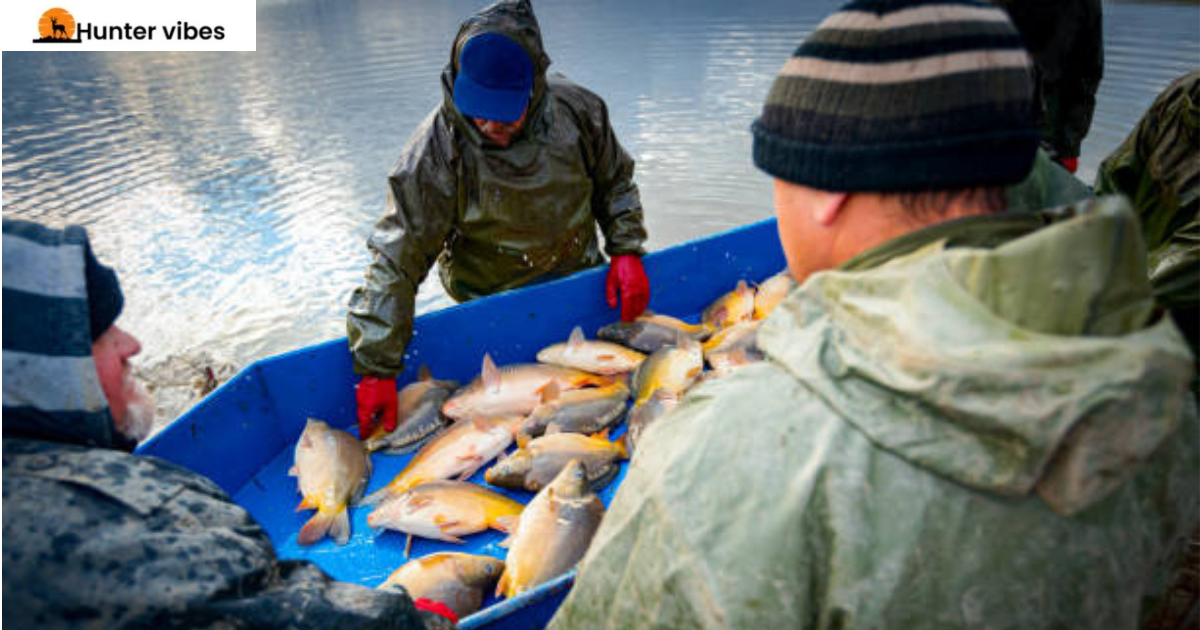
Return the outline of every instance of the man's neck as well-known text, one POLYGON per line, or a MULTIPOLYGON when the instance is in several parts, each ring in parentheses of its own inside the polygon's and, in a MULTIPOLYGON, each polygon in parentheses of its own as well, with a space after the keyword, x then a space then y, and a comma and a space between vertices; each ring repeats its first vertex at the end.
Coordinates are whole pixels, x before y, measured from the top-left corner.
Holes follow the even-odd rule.
POLYGON ((934 225, 961 218, 989 214, 984 209, 966 204, 959 200, 950 200, 942 213, 914 213, 903 207, 897 195, 882 195, 878 193, 854 193, 845 201, 846 205, 842 212, 847 214, 844 229, 837 234, 833 250, 836 265, 840 265, 863 252, 896 238, 934 225))

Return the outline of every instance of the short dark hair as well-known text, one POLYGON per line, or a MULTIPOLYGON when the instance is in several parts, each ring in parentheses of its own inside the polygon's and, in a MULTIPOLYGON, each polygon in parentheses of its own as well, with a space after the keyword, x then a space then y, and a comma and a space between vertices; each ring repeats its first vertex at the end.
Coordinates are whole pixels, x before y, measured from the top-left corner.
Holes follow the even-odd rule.
POLYGON ((885 198, 894 198, 910 218, 924 220, 935 220, 946 216, 952 205, 966 206, 983 214, 996 214, 1007 208, 1007 188, 1003 186, 989 186, 948 190, 907 191, 891 193, 880 193, 885 198))

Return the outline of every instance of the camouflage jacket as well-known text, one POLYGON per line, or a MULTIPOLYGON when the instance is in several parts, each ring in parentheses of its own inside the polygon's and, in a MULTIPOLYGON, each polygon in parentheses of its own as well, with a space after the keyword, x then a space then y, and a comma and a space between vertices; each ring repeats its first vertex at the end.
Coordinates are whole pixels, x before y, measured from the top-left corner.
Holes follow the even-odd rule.
POLYGON ((606 104, 599 96, 559 75, 546 73, 550 61, 543 49, 538 23, 527 0, 493 4, 462 23, 441 78, 443 101, 414 132, 389 179, 389 210, 377 223, 367 243, 373 257, 364 284, 353 291, 348 308, 347 333, 357 373, 391 377, 403 370, 402 355, 412 336, 415 293, 436 259, 447 294, 462 301, 570 274, 603 263, 596 227, 603 233, 607 255, 641 254, 646 235, 639 193, 633 179, 635 162, 620 145, 610 123, 606 104), (534 62, 535 79, 526 122, 507 148, 488 141, 456 108, 452 97, 459 49, 469 38, 487 31, 504 34, 523 46, 534 62))
POLYGON ((4 288, 2 493, 3 497, 3 625, 9 628, 425 628, 442 622, 415 609, 410 597, 337 582, 308 562, 279 561, 262 527, 210 480, 158 458, 131 455, 114 428, 91 355, 84 262, 91 255, 86 234, 79 228, 50 230, 29 222, 4 220, 4 288))
POLYGON ((576 583, 551 624, 552 630, 638 628, 1136 628, 1197 518, 1196 478, 1200 475, 1200 425, 1188 386, 1192 356, 1174 323, 1155 312, 1137 220, 1118 196, 1083 203, 1077 216, 1056 221, 1033 214, 962 218, 893 240, 839 268, 815 274, 788 296, 761 326, 757 342, 768 359, 697 387, 644 433, 624 481, 581 564, 576 583))

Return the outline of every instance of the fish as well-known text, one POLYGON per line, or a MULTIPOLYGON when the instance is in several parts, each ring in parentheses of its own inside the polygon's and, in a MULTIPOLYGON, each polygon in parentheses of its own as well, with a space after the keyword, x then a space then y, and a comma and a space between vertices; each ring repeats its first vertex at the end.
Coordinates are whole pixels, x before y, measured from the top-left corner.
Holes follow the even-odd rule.
POLYGON ((522 423, 515 434, 517 444, 523 446, 531 439, 542 435, 548 431, 555 431, 590 434, 598 432, 619 422, 625 413, 631 390, 623 383, 615 383, 606 387, 571 390, 560 394, 553 384, 543 392, 543 401, 522 423))
POLYGON ((780 272, 765 281, 757 288, 754 301, 754 320, 765 319, 769 314, 787 295, 797 284, 787 268, 780 272))
POLYGON ((615 382, 611 377, 588 373, 577 369, 545 364, 514 364, 498 369, 489 356, 485 354, 480 375, 443 404, 442 411, 448 417, 458 419, 470 416, 484 416, 514 414, 527 415, 542 401, 542 392, 552 381, 562 391, 593 385, 604 386, 615 382))
POLYGON ((700 343, 682 336, 678 346, 664 347, 652 353, 633 375, 631 382, 635 407, 648 399, 656 389, 664 388, 676 395, 680 395, 692 384, 703 369, 703 355, 700 343))
POLYGON ((644 354, 613 342, 596 340, 587 340, 581 328, 577 326, 571 332, 567 342, 554 344, 539 351, 536 358, 539 362, 577 369, 596 374, 611 375, 628 372, 637 368, 645 358, 644 354))
POLYGON ((383 451, 394 454, 404 453, 413 450, 424 440, 445 426, 448 421, 441 413, 441 407, 458 387, 457 381, 434 379, 426 365, 422 365, 419 371, 418 380, 404 387, 398 394, 397 408, 398 422, 396 430, 387 432, 380 423, 365 443, 368 452, 383 451))
POLYGON ((451 609, 460 619, 477 611, 482 604, 485 591, 492 588, 505 566, 505 561, 490 556, 469 554, 457 552, 439 552, 406 562, 389 576, 377 589, 389 591, 401 586, 412 599, 423 598, 443 603, 451 609))
POLYGON ((297 536, 297 544, 311 546, 329 534, 339 546, 347 543, 351 533, 347 507, 359 499, 366 487, 372 470, 371 462, 361 442, 348 432, 332 428, 323 421, 309 418, 294 450, 294 465, 288 474, 297 477, 298 488, 303 498, 295 511, 316 509, 317 513, 303 525, 297 536))
POLYGON ((598 338, 617 343, 644 353, 651 353, 663 347, 676 344, 680 333, 699 341, 706 339, 713 333, 714 328, 707 324, 692 325, 676 318, 647 311, 631 322, 618 321, 603 327, 597 333, 598 338))
POLYGON ((624 439, 609 442, 606 430, 590 437, 576 433, 554 433, 535 439, 500 460, 485 472, 485 480, 492 485, 536 492, 551 482, 570 460, 578 460, 584 464, 588 483, 594 488, 604 487, 616 473, 619 460, 629 458, 624 439))
POLYGON ((635 452, 639 441, 647 428, 678 405, 680 400, 678 396, 669 390, 665 389, 656 389, 653 394, 640 404, 634 407, 629 414, 628 427, 625 436, 627 447, 630 452, 635 452))
POLYGON ((757 330, 762 320, 746 320, 723 329, 702 345, 705 359, 718 377, 726 375, 732 370, 764 359, 757 346, 757 330))
POLYGON ((755 290, 747 284, 745 280, 740 280, 734 290, 723 295, 710 304, 704 311, 702 315, 702 321, 711 325, 718 330, 752 318, 754 313, 755 303, 755 290))
POLYGON ((414 455, 405 468, 386 485, 362 499, 364 504, 375 504, 389 497, 398 495, 425 482, 456 477, 460 480, 466 480, 480 468, 503 452, 512 443, 515 430, 523 420, 522 416, 513 415, 485 418, 481 417, 457 421, 430 440, 414 455))
POLYGON ((584 464, 578 460, 571 460, 551 483, 538 492, 521 514, 515 530, 505 542, 509 547, 505 568, 497 584, 495 594, 511 598, 559 575, 573 568, 584 555, 605 513, 604 505, 587 483, 584 464))
POLYGON ((462 536, 476 533, 490 528, 509 533, 516 524, 525 506, 505 496, 472 483, 448 480, 438 480, 424 483, 378 504, 367 517, 367 523, 371 528, 396 530, 410 535, 462 544, 462 536))

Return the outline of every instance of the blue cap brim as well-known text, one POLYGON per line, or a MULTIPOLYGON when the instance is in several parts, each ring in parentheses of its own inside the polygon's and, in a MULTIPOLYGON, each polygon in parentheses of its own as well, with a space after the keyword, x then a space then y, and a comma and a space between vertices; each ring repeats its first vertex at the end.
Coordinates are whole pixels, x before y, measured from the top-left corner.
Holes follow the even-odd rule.
POLYGON ((511 123, 519 120, 524 112, 530 97, 530 90, 507 90, 486 87, 474 81, 463 72, 459 72, 455 81, 453 99, 457 108, 464 116, 506 123, 511 123))

